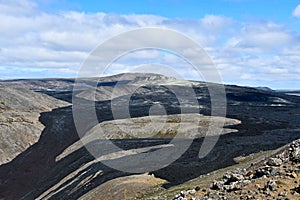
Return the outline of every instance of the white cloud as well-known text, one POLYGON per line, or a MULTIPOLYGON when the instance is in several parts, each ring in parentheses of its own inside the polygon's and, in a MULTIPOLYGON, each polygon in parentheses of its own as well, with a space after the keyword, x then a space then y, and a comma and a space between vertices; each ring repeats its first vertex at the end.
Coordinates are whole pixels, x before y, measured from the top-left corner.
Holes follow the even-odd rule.
MULTIPOLYGON (((124 15, 101 13, 89 13, 70 11, 65 11, 54 13, 48 13, 41 10, 38 5, 28 0, 22 0, 4 1, 0 0, 0 36, 0 78, 13 78, 19 76, 38 76, 38 73, 54 76, 76 76, 76 72, 84 60, 95 47, 111 37, 126 31, 141 27, 156 27, 171 28, 183 33, 200 44, 214 60, 224 80, 228 83, 254 84, 252 83, 263 84, 275 79, 280 75, 282 82, 288 82, 289 77, 295 78, 300 77, 300 72, 297 68, 300 61, 300 36, 296 31, 287 29, 287 26, 270 21, 252 21, 240 22, 225 16, 207 15, 198 20, 168 18, 152 15, 124 15)), ((128 60, 156 60, 163 63, 176 66, 180 64, 177 59, 166 54, 140 52, 133 55, 129 55, 128 60)), ((129 70, 129 66, 124 63, 115 63, 118 70, 129 70)), ((162 38, 178 47, 185 47, 185 45, 168 38, 162 38)), ((300 4, 295 10, 293 14, 300 17, 300 4)), ((153 37, 150 35, 137 36, 146 39, 153 37)), ((118 49, 119 45, 117 43, 113 49, 118 49)), ((126 41, 121 44, 126 46, 126 41)))
POLYGON ((228 41, 228 45, 234 48, 238 51, 252 53, 256 53, 277 52, 279 48, 280 50, 287 46, 295 44, 295 42, 299 42, 297 37, 292 32, 287 30, 283 25, 276 24, 272 22, 267 22, 263 21, 263 22, 252 23, 248 24, 243 24, 240 33, 235 35, 228 41))
POLYGON ((300 4, 294 9, 293 14, 293 16, 296 17, 300 17, 300 4))
POLYGON ((8 1, 4 0, 0 0, 0 13, 3 14, 8 14, 12 15, 17 16, 31 15, 32 13, 39 12, 37 7, 36 3, 33 2, 28 0, 12 0, 8 1))
POLYGON ((215 33, 218 32, 223 32, 227 30, 229 29, 227 28, 231 28, 234 23, 235 22, 231 19, 223 16, 213 15, 205 15, 200 21, 201 26, 205 29, 215 33))

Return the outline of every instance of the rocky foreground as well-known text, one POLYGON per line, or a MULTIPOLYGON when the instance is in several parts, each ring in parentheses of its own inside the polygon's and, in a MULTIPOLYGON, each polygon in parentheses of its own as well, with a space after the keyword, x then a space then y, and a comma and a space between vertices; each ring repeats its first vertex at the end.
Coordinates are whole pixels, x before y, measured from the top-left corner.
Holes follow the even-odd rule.
POLYGON ((281 200, 296 199, 300 199, 300 140, 296 140, 281 150, 280 150, 278 154, 272 156, 266 160, 259 163, 248 168, 241 169, 239 168, 226 172, 221 179, 215 180, 214 179, 209 188, 202 188, 196 185, 194 189, 182 191, 173 198, 173 200, 191 200, 236 199, 248 200, 253 199, 259 200, 266 199, 276 199, 281 200))

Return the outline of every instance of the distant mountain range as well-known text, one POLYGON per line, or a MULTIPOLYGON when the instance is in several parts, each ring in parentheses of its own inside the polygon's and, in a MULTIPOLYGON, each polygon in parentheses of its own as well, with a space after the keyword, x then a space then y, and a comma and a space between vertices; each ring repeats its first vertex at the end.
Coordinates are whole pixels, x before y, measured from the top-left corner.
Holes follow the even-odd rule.
POLYGON ((277 92, 285 94, 292 95, 300 96, 300 90, 277 90, 277 92))

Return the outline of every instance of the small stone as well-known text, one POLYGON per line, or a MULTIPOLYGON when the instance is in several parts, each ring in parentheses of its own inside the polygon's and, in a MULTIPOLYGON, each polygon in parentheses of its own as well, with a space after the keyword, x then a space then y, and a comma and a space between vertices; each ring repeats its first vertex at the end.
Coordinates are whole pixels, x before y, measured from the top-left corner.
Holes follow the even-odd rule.
POLYGON ((201 189, 200 186, 196 186, 195 189, 197 191, 199 191, 201 189))
POLYGON ((292 178, 297 178, 298 177, 296 173, 294 172, 292 172, 291 175, 292 178))
POLYGON ((196 190, 194 189, 187 191, 188 194, 193 195, 196 193, 196 190))
POLYGON ((282 164, 282 160, 278 158, 270 158, 267 163, 269 166, 280 166, 282 164))
POLYGON ((241 182, 245 185, 247 185, 251 183, 251 181, 249 180, 245 180, 241 182))
POLYGON ((250 199, 248 200, 252 199, 252 196, 251 195, 247 195, 246 198, 247 200, 250 199))
POLYGON ((270 171, 270 175, 273 176, 277 176, 281 174, 283 172, 279 169, 281 168, 276 167, 272 167, 270 171))
POLYGON ((297 193, 300 194, 300 184, 298 187, 291 189, 291 193, 293 194, 297 193))
POLYGON ((211 189, 218 190, 222 189, 224 184, 222 181, 213 181, 212 186, 211 184, 211 189))
POLYGON ((244 176, 240 174, 232 174, 232 179, 236 181, 240 181, 244 180, 244 176))
POLYGON ((287 194, 286 192, 280 192, 279 195, 280 196, 284 197, 288 195, 287 194))
POLYGON ((276 191, 277 190, 277 186, 276 181, 272 180, 269 180, 266 185, 266 189, 270 189, 272 191, 276 191))
POLYGON ((180 193, 181 197, 185 197, 188 193, 185 191, 181 191, 180 193))
POLYGON ((249 177, 253 176, 253 171, 249 171, 249 172, 245 175, 249 177))
POLYGON ((263 194, 267 195, 265 196, 270 196, 270 192, 269 191, 264 191, 263 194))

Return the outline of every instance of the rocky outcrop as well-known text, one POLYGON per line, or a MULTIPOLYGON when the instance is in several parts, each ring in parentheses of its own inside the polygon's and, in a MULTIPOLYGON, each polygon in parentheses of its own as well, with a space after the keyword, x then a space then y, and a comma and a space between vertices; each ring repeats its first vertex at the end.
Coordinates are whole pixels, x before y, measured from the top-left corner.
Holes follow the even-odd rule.
POLYGON ((300 165, 299 159, 300 153, 300 140, 296 140, 286 147, 278 154, 274 155, 270 158, 257 166, 253 166, 248 169, 240 169, 238 168, 232 171, 226 172, 220 180, 214 180, 212 183, 210 188, 200 190, 200 188, 196 188, 192 190, 184 191, 174 197, 173 200, 193 200, 216 199, 275 199, 300 199, 300 181, 299 177, 300 173, 299 169, 300 165))

